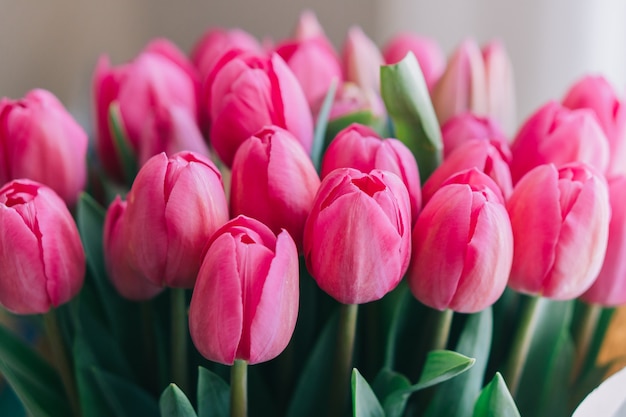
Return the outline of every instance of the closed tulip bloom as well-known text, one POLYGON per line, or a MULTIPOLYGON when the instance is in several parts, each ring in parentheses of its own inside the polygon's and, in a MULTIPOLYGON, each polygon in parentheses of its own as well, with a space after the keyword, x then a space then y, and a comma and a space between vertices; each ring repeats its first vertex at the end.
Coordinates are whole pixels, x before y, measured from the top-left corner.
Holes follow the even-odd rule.
POLYGON ((374 170, 367 174, 351 168, 339 168, 325 177, 316 196, 313 208, 307 220, 304 235, 304 251, 307 267, 321 289, 340 302, 347 304, 361 304, 380 299, 396 287, 408 267, 411 246, 410 231, 411 224, 409 195, 399 176, 389 172, 374 170))
POLYGON ((395 35, 383 48, 383 54, 386 64, 394 64, 400 62, 410 51, 414 54, 418 62, 429 90, 432 91, 436 83, 444 71, 445 65, 445 57, 438 43, 432 39, 409 32, 405 32, 395 35))
POLYGON ((522 126, 517 134, 511 147, 512 156, 511 171, 514 184, 531 169, 543 164, 552 163, 558 166, 567 163, 579 161, 587 163, 602 172, 607 168, 609 155, 609 148, 607 139, 591 110, 586 109, 570 110, 552 100, 535 112, 522 126))
POLYGON ((607 137, 610 151, 606 175, 621 175, 626 174, 626 107, 613 88, 603 76, 586 76, 573 85, 567 93, 562 102, 565 107, 573 109, 587 108, 592 110, 607 137))
POLYGON ((411 291, 420 302, 439 310, 449 309, 464 313, 477 312, 493 304, 501 295, 506 287, 513 256, 513 236, 509 219, 505 207, 489 185, 490 179, 474 170, 473 175, 485 177, 482 181, 475 180, 468 184, 450 183, 440 188, 425 205, 413 229, 413 252, 408 275, 408 280, 411 291))
POLYGON ((604 306, 617 306, 626 303, 626 201, 624 197, 626 190, 626 175, 608 179, 609 198, 611 207, 611 217, 609 225, 608 240, 606 252, 598 277, 590 288, 580 298, 587 302, 600 304, 604 306))
POLYGON ((266 58, 249 54, 236 54, 232 57, 226 55, 217 65, 212 74, 212 78, 207 85, 210 92, 208 99, 209 116, 211 121, 210 136, 211 143, 221 160, 230 168, 236 151, 243 141, 267 125, 274 125, 286 129, 294 135, 308 153, 312 145, 313 127, 311 112, 301 87, 296 78, 280 56, 273 53, 270 58, 266 58))
POLYGON ((39 183, 28 180, 14 180, 0 188, 0 275, 0 304, 9 311, 19 314, 32 314, 45 313, 71 300, 80 290, 83 284, 85 269, 85 256, 76 225, 65 203, 53 190, 39 183))
POLYGON ((279 355, 289 343, 295 327, 299 303, 299 269, 297 248, 286 230, 274 235, 269 228, 257 220, 243 216, 238 216, 220 228, 210 240, 193 293, 189 313, 190 334, 197 349, 207 359, 224 364, 232 364, 237 358, 252 364, 268 361, 279 355))
POLYGON ((441 128, 442 138, 444 149, 444 159, 448 157, 454 150, 466 142, 475 139, 492 141, 502 144, 499 148, 506 152, 507 163, 511 161, 511 156, 507 138, 495 121, 489 117, 484 117, 478 116, 470 112, 465 112, 456 115, 449 119, 441 128))
POLYGON ((598 275, 606 252, 609 226, 610 210, 607 186, 602 176, 583 163, 571 163, 558 168, 551 164, 542 165, 532 170, 519 181, 507 203, 514 234, 514 257, 509 286, 519 292, 561 300, 576 298, 591 286, 598 275))
POLYGON ((419 172, 416 160, 410 150, 400 141, 396 139, 383 139, 371 128, 363 125, 353 124, 338 133, 329 146, 322 161, 321 173, 322 179, 336 168, 353 168, 363 172, 369 172, 374 169, 389 171, 401 178, 409 193, 411 208, 411 216, 415 221, 421 207, 421 196, 419 172))
POLYGON ((207 77, 222 56, 231 49, 237 49, 254 53, 262 53, 262 48, 257 39, 243 30, 236 28, 232 29, 212 28, 205 32, 195 45, 191 54, 191 59, 196 68, 197 68, 201 78, 207 77))
POLYGON ((74 206, 85 185, 87 177, 87 163, 86 159, 88 140, 86 133, 67 111, 54 95, 47 91, 38 89, 30 91, 23 99, 13 101, 6 98, 0 99, 0 185, 13 179, 28 178, 46 185, 51 188, 70 206, 74 206))
POLYGON ((126 224, 125 233, 129 255, 129 261, 133 267, 155 285, 182 288, 192 288, 201 263, 204 245, 213 233, 228 220, 228 209, 220 174, 213 163, 200 155, 189 152, 181 152, 168 158, 164 153, 152 157, 140 170, 127 197, 127 207, 124 215, 126 224))
MULTIPOLYGON (((386 116, 386 110, 381 97, 377 93, 370 89, 361 87, 351 82, 345 82, 338 86, 328 118, 330 122, 341 118, 359 113, 365 114, 369 114, 374 121, 379 120, 384 123, 386 116)), ((318 114, 324 100, 319 100, 316 106, 313 106, 314 114, 318 114)))
POLYGON ((371 89, 377 93, 380 91, 380 67, 384 64, 384 60, 380 51, 374 42, 364 33, 360 27, 354 26, 349 30, 343 46, 342 57, 345 79, 362 87, 371 89))
POLYGON ((231 206, 233 215, 241 214, 258 219, 266 225, 275 233, 279 233, 281 229, 286 229, 294 239, 298 247, 302 248, 302 236, 306 219, 311 209, 315 195, 320 185, 320 179, 310 158, 292 134, 278 127, 273 126, 265 128, 249 138, 238 149, 232 166, 231 187, 231 206))
POLYGON ((162 291, 163 287, 154 284, 146 278, 130 264, 128 256, 130 252, 127 243, 125 232, 127 225, 125 221, 125 214, 127 203, 122 201, 118 195, 109 207, 106 214, 103 233, 103 246, 105 261, 109 278, 119 294, 128 299, 135 301, 141 301, 150 299, 162 291))

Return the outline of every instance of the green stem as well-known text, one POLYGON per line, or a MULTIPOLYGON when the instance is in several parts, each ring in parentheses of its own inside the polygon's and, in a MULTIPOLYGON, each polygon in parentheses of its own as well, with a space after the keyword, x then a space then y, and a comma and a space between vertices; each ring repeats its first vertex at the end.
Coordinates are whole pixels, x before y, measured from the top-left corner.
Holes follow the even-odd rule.
POLYGON ((247 417, 247 362, 244 360, 236 360, 231 368, 230 406, 231 408, 230 417, 247 417))
POLYGON ((526 303, 523 307, 522 315, 514 337, 512 350, 508 358, 503 374, 511 395, 515 397, 520 381, 521 375, 527 359, 533 335, 538 322, 540 308, 543 298, 539 296, 532 296, 526 299, 526 303))
POLYGON ((433 332, 429 351, 434 350, 441 350, 446 348, 448 340, 454 312, 450 309, 445 309, 447 310, 441 311, 435 310, 436 315, 433 319, 433 332))
POLYGON ((591 304, 583 303, 583 307, 582 316, 574 336, 575 340, 576 352, 570 380, 573 384, 577 379, 584 367, 594 335, 596 331, 599 319, 602 313, 602 307, 597 304, 591 304))
POLYGON ((188 384, 187 355, 188 335, 187 310, 185 289, 179 288, 173 288, 171 291, 171 308, 172 312, 171 319, 171 367, 171 373, 173 380, 183 392, 187 392, 188 384))
POLYGON ((335 355, 329 403, 329 416, 339 416, 343 415, 343 411, 350 384, 350 376, 351 372, 353 351, 356 332, 356 327, 358 312, 358 304, 341 304, 340 311, 337 345, 335 355))
POLYGON ((55 364, 59 373, 69 401, 70 406, 74 415, 78 416, 80 413, 77 390, 73 374, 72 368, 64 342, 56 311, 53 307, 48 313, 43 315, 46 334, 48 339, 55 364))

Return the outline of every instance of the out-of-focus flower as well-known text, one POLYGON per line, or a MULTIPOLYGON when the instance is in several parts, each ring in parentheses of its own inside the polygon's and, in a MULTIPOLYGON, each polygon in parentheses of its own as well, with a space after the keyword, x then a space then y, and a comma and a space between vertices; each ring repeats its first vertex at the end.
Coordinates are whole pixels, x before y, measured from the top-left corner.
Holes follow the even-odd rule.
POLYGON ((315 195, 320 185, 320 179, 310 158, 292 134, 278 127, 272 126, 263 129, 245 141, 238 149, 233 162, 231 181, 231 207, 233 216, 241 214, 258 219, 270 228, 275 233, 279 233, 281 229, 286 229, 294 239, 298 247, 302 248, 302 236, 306 219, 311 209, 315 195))
POLYGON ((522 125, 511 146, 512 160, 510 165, 513 182, 519 181, 521 177, 532 169, 542 164, 553 163, 558 166, 566 163, 578 161, 588 163, 603 173, 608 165, 609 148, 607 139, 591 110, 586 109, 570 110, 551 100, 538 110, 522 125))
MULTIPOLYGON (((386 115, 386 110, 383 102, 381 98, 377 93, 370 89, 361 87, 351 82, 344 82, 338 88, 328 118, 330 123, 331 122, 341 118, 359 113, 369 113, 373 119, 383 120, 386 115)), ((319 100, 316 106, 313 107, 314 114, 318 114, 323 100, 319 100)))
POLYGON ((228 220, 228 209, 220 173, 212 162, 200 155, 189 152, 180 152, 168 158, 164 153, 152 157, 140 170, 127 197, 127 207, 124 215, 126 224, 124 230, 130 265, 155 285, 183 288, 192 288, 202 260, 204 246, 213 233, 228 220))
POLYGON ((519 292, 563 300, 576 298, 591 286, 598 275, 606 252, 609 227, 610 209, 607 185, 602 175, 583 163, 571 163, 558 168, 551 164, 540 165, 526 174, 517 184, 507 204, 514 235, 514 256, 509 286, 519 292))
POLYGON ((483 178, 475 179, 470 183, 451 182, 440 188, 425 205, 413 229, 413 253, 407 279, 412 292, 419 301, 438 310, 450 309, 457 312, 470 313, 479 311, 493 304, 505 289, 511 266, 513 254, 513 236, 508 215, 500 197, 492 191, 493 185, 488 177, 476 170, 471 170, 471 176, 483 178))
POLYGON ((316 196, 313 208, 307 220, 304 235, 304 251, 307 267, 321 289, 340 302, 347 304, 360 304, 379 299, 398 285, 408 266, 410 255, 410 232, 411 224, 409 195, 400 178, 392 173, 379 170, 363 173, 351 168, 339 168, 325 177, 316 196))
POLYGON ((342 51, 342 59, 345 79, 362 87, 370 89, 378 93, 380 90, 380 66, 384 65, 384 60, 380 51, 371 39, 358 26, 354 26, 349 29, 342 51))
POLYGON ((85 256, 76 225, 65 203, 53 190, 37 182, 22 179, 11 181, 0 188, 0 268, 0 304, 9 311, 20 314, 33 314, 44 313, 69 301, 79 292, 83 284, 85 269, 85 256))
POLYGON ((51 188, 71 207, 76 203, 79 194, 85 186, 87 174, 87 163, 86 159, 88 140, 86 133, 76 122, 54 95, 47 91, 38 89, 30 91, 23 99, 13 101, 6 98, 0 99, 0 185, 13 179, 28 178, 46 185, 51 188))
POLYGON ((503 144, 500 148, 507 151, 507 162, 510 162, 511 157, 507 138, 495 121, 489 117, 481 117, 469 112, 463 112, 452 117, 441 127, 443 146, 444 144, 444 159, 448 157, 456 148, 468 141, 477 139, 482 140, 487 140, 503 144))
POLYGON ((404 59, 408 52, 412 52, 417 59, 429 90, 432 91, 436 83, 444 71, 445 65, 445 57, 438 43, 432 39, 415 34, 411 32, 402 32, 392 37, 383 48, 383 54, 386 65, 394 64, 404 59))
POLYGON ((232 364, 237 359, 245 360, 251 364, 267 361, 279 355, 289 343, 295 327, 299 303, 298 255, 295 243, 285 230, 274 236, 269 228, 257 220, 239 215, 219 229, 210 240, 193 293, 189 314, 189 322, 191 337, 198 351, 207 359, 224 364, 232 364))

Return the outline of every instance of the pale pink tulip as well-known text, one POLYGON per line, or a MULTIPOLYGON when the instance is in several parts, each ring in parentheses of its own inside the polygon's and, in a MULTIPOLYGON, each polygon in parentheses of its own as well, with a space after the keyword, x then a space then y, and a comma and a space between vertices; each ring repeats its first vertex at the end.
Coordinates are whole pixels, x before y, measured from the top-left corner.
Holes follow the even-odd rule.
POLYGON ((378 93, 380 90, 380 67, 384 64, 384 60, 380 51, 373 41, 357 26, 352 26, 348 32, 342 51, 342 57, 345 79, 362 87, 370 89, 378 93))

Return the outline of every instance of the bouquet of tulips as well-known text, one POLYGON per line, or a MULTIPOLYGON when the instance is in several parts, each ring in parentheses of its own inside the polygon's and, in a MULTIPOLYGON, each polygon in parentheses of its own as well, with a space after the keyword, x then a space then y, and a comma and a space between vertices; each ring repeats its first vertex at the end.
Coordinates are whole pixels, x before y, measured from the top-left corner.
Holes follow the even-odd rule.
POLYGON ((93 78, 93 140, 49 91, 33 90, 20 100, 0 100, 0 412, 12 416, 214 416, 452 416, 568 416, 619 360, 602 364, 596 361, 615 306, 626 303, 626 109, 608 82, 598 76, 585 76, 560 100, 543 105, 516 130, 512 68, 502 44, 493 41, 481 48, 471 39, 462 43, 447 60, 435 42, 408 32, 392 38, 382 51, 358 28, 351 28, 339 57, 312 13, 303 13, 291 38, 263 46, 244 30, 210 29, 187 56, 166 39, 154 40, 130 62, 113 67, 105 55, 98 61, 93 78))

